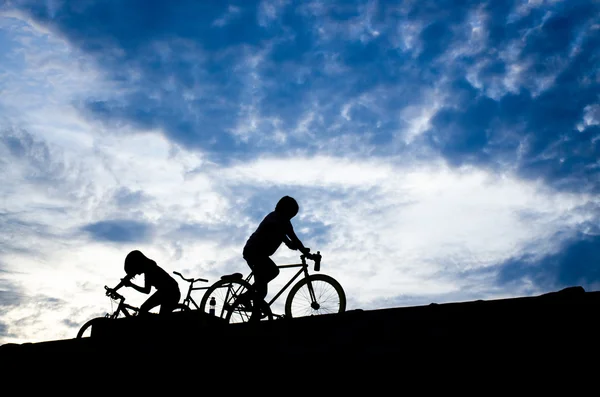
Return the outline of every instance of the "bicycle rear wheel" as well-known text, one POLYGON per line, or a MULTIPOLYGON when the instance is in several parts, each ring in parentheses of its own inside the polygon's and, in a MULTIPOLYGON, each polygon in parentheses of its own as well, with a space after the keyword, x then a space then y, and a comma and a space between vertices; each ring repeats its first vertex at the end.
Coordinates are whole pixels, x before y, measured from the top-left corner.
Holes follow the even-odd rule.
POLYGON ((319 274, 314 274, 303 279, 294 285, 290 291, 286 300, 285 309, 286 316, 291 318, 315 315, 338 313, 344 312, 346 307, 346 298, 345 293, 341 285, 333 278, 327 275, 319 274))
POLYGON ((199 308, 201 312, 209 314, 210 306, 210 298, 215 298, 215 316, 216 316, 225 320, 236 299, 245 292, 251 289, 251 285, 242 279, 221 279, 208 288, 202 298, 199 308))

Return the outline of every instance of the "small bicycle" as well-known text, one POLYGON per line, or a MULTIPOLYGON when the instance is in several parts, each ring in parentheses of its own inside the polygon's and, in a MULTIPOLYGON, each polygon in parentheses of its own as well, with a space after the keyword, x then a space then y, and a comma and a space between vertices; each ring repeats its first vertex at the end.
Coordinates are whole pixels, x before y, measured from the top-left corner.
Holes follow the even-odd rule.
MULTIPOLYGON (((271 300, 258 303, 262 319, 288 318, 344 312, 346 307, 346 295, 341 285, 333 277, 323 274, 309 274, 307 259, 314 261, 314 271, 320 271, 321 253, 317 252, 316 254, 304 254, 300 256, 301 262, 296 264, 278 265, 279 269, 292 268, 299 268, 298 272, 279 290, 271 300), (302 278, 291 287, 285 302, 285 315, 274 314, 271 309, 272 304, 300 277, 302 278)), ((248 322, 254 308, 250 309, 237 299, 244 293, 253 291, 250 282, 253 276, 253 271, 245 279, 241 273, 234 273, 223 277, 208 288, 201 301, 200 310, 206 313, 209 308, 218 316, 230 323, 248 322), (211 298, 213 305, 208 302, 211 298)))
MULTIPOLYGON (((112 313, 108 313, 103 317, 98 317, 87 321, 78 331, 77 338, 79 338, 91 336, 92 327, 99 322, 121 318, 137 316, 140 312, 140 308, 125 303, 125 297, 123 296, 113 289, 109 288, 108 286, 104 286, 107 295, 111 300, 118 301, 117 309, 112 313)), ((178 304, 173 311, 190 311, 189 307, 183 304, 178 304)))

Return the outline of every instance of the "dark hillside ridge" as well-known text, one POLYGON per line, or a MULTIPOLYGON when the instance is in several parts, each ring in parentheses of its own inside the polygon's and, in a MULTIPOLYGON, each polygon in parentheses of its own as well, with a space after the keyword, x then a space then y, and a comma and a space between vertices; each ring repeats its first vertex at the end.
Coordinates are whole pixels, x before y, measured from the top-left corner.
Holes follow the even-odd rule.
POLYGON ((257 324, 225 324, 212 317, 193 311, 168 315, 108 320, 94 328, 90 338, 49 341, 40 343, 8 344, 0 346, 0 364, 21 360, 37 363, 48 363, 57 357, 82 366, 103 364, 109 367, 117 361, 139 366, 180 365, 190 358, 194 363, 192 372, 227 363, 234 357, 249 359, 259 357, 263 362, 276 361, 283 365, 316 357, 338 358, 338 366, 347 364, 368 366, 383 360, 401 365, 423 361, 450 364, 464 362, 482 366, 501 363, 505 360, 527 362, 533 365, 547 364, 547 360, 570 361, 597 359, 600 335, 597 318, 600 313, 600 292, 587 292, 581 287, 571 287, 560 291, 532 297, 440 304, 372 310, 354 310, 340 314, 270 321, 257 324), (122 359, 124 351, 129 359, 122 359))

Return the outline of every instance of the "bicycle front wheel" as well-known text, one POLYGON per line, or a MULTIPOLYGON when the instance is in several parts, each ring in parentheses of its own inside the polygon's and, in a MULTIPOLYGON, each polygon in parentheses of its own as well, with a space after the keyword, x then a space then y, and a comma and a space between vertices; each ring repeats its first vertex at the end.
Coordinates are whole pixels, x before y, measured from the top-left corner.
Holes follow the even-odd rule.
POLYGON ((221 279, 208 288, 202 298, 199 308, 201 312, 209 314, 211 309, 210 302, 211 298, 215 298, 215 303, 214 307, 216 316, 223 319, 227 319, 228 312, 231 311, 233 304, 238 297, 245 292, 251 290, 251 285, 247 282, 241 279, 221 279))
POLYGON ((109 321, 111 320, 105 317, 98 317, 87 321, 79 330, 76 338, 80 339, 81 338, 87 337, 91 337, 93 326, 101 322, 102 321, 109 321))
POLYGON ((346 307, 346 295, 341 285, 333 278, 329 276, 321 274, 313 274, 303 279, 293 286, 286 300, 285 309, 286 317, 294 318, 306 316, 339 313, 344 312, 346 307))
POLYGON ((175 308, 174 307, 173 312, 184 312, 191 311, 191 309, 187 306, 184 304, 177 304, 175 308))

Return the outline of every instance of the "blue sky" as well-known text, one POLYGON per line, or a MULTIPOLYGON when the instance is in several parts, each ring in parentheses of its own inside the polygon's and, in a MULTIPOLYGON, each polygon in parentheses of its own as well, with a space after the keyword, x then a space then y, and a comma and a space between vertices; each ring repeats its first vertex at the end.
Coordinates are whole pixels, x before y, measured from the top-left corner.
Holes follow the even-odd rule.
MULTIPOLYGON (((371 309, 535 295, 579 284, 589 291, 600 289, 600 55, 600 4, 595 0, 467 1, 239 1, 235 2, 0 0, 0 343, 32 342, 73 337, 86 320, 111 310, 102 286, 115 284, 123 273, 123 259, 131 249, 140 249, 168 270, 213 280, 228 272, 248 270, 240 254, 247 237, 283 194, 295 197, 302 207, 293 224, 304 244, 323 253, 322 272, 339 279, 347 292, 349 309, 371 309)), ((280 264, 295 260, 297 253, 282 247, 273 258, 280 264)), ((123 291, 133 304, 148 297, 130 289, 123 291)))

